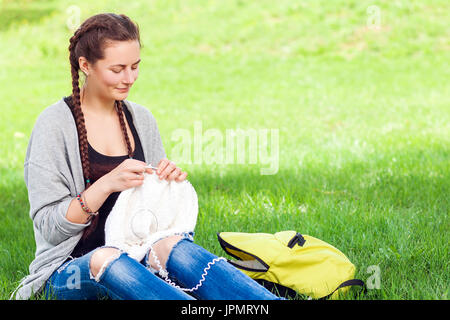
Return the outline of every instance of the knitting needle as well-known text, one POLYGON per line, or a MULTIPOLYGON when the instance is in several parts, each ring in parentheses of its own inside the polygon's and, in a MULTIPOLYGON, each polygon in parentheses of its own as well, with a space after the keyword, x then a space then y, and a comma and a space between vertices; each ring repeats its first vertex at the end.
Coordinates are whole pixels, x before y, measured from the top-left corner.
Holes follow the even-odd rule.
POLYGON ((149 163, 146 167, 145 165, 145 168, 150 168, 154 170, 158 170, 158 168, 154 167, 150 164, 149 163))

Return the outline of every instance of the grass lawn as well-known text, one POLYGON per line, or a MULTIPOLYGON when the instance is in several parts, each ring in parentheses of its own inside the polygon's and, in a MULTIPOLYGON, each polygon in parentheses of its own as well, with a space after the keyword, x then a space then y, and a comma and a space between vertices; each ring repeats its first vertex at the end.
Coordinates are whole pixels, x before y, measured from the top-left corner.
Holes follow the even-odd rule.
MULTIPOLYGON (((217 242, 216 233, 222 231, 261 232, 273 233, 285 230, 295 230, 327 241, 345 253, 357 268, 356 278, 371 282, 375 265, 380 283, 360 299, 448 299, 449 275, 450 124, 450 35, 449 31, 450 5, 446 0, 416 1, 240 1, 155 1, 76 1, 83 20, 99 12, 125 13, 140 25, 142 45, 139 79, 127 98, 147 107, 157 119, 167 155, 188 172, 199 197, 199 214, 195 241, 218 255, 226 256, 217 242), (249 151, 243 163, 207 163, 207 156, 194 158, 195 150, 205 151, 209 141, 194 140, 190 159, 178 159, 176 132, 188 132, 194 138, 196 123, 200 123, 203 131, 215 132, 224 137, 227 130, 278 130, 278 149, 269 143, 270 151, 276 151, 277 174, 261 175, 261 169, 269 166, 260 159, 251 164, 249 151)), ((26 188, 23 178, 23 163, 30 134, 37 116, 47 107, 72 92, 67 49, 71 32, 66 25, 73 17, 68 5, 59 1, 4 1, 0 2, 0 93, 1 103, 0 141, 2 153, 0 160, 0 299, 8 299, 20 279, 28 273, 28 267, 34 256, 35 245, 26 188)))

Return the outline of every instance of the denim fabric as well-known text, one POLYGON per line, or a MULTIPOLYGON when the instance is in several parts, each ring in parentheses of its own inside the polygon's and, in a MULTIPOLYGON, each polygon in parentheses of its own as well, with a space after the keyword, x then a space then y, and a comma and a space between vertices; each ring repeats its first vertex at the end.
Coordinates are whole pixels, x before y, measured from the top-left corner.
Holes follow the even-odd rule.
MULTIPOLYGON (((194 297, 204 300, 269 300, 280 299, 258 283, 223 259, 212 264, 201 286, 196 290, 191 293, 194 297)), ((188 288, 196 287, 205 269, 212 260, 218 257, 192 242, 187 239, 182 239, 173 248, 168 258, 166 266, 170 278, 178 283, 181 287, 188 288)))
MULTIPOLYGON (((46 282, 44 294, 48 298, 84 300, 99 299, 152 300, 188 300, 197 299, 220 300, 280 299, 246 275, 224 260, 220 260, 211 265, 204 280, 198 288, 189 294, 169 284, 154 272, 146 262, 148 257, 139 262, 130 257, 126 253, 121 251, 118 256, 113 257, 97 279, 94 278, 89 268, 90 257, 98 248, 83 256, 67 261, 56 270, 46 282)), ((183 238, 174 246, 167 259, 166 268, 170 279, 182 288, 191 288, 198 284, 209 262, 217 257, 193 242, 192 236, 185 234, 183 238)))

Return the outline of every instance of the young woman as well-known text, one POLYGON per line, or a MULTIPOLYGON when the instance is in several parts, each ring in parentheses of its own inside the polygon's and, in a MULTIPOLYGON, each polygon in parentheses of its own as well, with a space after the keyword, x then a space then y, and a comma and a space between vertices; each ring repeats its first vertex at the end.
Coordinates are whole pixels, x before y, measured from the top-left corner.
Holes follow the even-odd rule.
POLYGON ((69 49, 72 80, 72 95, 62 99, 42 112, 35 123, 28 147, 24 167, 36 242, 36 256, 30 266, 30 274, 21 283, 16 297, 26 299, 37 293, 59 299, 96 299, 100 298, 129 299, 279 299, 277 297, 225 261, 218 259, 210 269, 201 287, 188 294, 180 288, 192 288, 197 284, 207 264, 217 257, 193 242, 192 234, 177 235, 160 240, 153 247, 161 263, 177 287, 166 282, 155 273, 155 262, 150 254, 140 262, 133 259, 120 249, 104 246, 104 227, 106 219, 121 191, 142 185, 145 172, 153 173, 152 169, 145 167, 149 163, 157 167, 156 173, 162 180, 183 181, 188 175, 166 158, 155 119, 146 108, 125 99, 138 76, 140 57, 140 40, 138 26, 125 15, 99 14, 88 18, 71 37, 69 49), (79 71, 84 74, 85 80, 81 90, 79 84, 79 71))

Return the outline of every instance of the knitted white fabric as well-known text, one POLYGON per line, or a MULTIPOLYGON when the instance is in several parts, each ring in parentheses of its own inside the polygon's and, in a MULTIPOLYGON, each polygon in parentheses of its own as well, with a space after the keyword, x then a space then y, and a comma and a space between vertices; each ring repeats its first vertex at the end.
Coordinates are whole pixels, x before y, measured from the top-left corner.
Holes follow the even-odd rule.
POLYGON ((144 173, 144 183, 140 186, 122 191, 119 196, 105 223, 105 245, 116 247, 127 252, 129 256, 139 261, 143 259, 153 243, 165 237, 186 232, 193 232, 195 227, 198 214, 198 199, 194 187, 186 180, 179 182, 162 180, 154 173, 150 174, 144 173))

